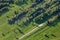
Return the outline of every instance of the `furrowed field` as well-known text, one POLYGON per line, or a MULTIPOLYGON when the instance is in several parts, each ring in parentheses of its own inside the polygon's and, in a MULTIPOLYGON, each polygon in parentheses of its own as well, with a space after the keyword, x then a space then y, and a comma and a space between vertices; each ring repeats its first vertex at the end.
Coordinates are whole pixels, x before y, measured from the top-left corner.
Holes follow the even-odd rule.
POLYGON ((0 2, 0 40, 60 40, 60 0, 7 0, 9 1, 5 0, 6 1, 2 0, 0 2))

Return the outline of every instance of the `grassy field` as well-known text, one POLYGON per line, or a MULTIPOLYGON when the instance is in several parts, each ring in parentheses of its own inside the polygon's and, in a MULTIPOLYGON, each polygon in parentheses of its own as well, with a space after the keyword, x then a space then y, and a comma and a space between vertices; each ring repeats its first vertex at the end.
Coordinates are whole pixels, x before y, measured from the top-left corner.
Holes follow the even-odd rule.
MULTIPOLYGON (((59 9, 58 7, 60 7, 60 5, 59 5, 59 1, 53 0, 52 2, 51 0, 48 1, 48 0, 43 1, 41 3, 37 3, 38 1, 37 2, 34 1, 33 0, 31 1, 31 0, 27 0, 27 3, 25 3, 23 2, 24 4, 21 5, 15 3, 16 1, 20 2, 18 0, 14 1, 14 4, 9 4, 8 9, 9 9, 9 11, 5 12, 2 11, 3 13, 0 12, 0 14, 1 16, 0 16, 0 40, 16 40, 16 38, 20 38, 22 36, 26 34, 30 31, 38 26, 38 25, 48 20, 51 16, 53 17, 53 15, 55 15, 58 14, 58 12, 56 14, 54 12, 57 11, 59 9), (11 24, 9 24, 9 21, 14 20, 11 22, 16 21, 14 23, 11 24), (15 14, 17 12, 17 15, 15 14), (16 20, 15 20, 16 17, 16 20), (52 3, 50 4, 50 3, 52 3), (25 12, 27 12, 25 13, 25 12), (24 14, 22 15, 22 14, 24 14), (25 15, 23 16, 23 15, 25 15), (1 14, 2 14, 2 15, 1 14), (20 19, 21 19, 21 20, 20 19)), ((32 35, 26 38, 24 38, 22 40, 60 40, 60 29, 59 29, 60 28, 60 19, 58 19, 56 24, 52 26, 52 25, 47 26, 43 29, 38 31, 32 35), (56 36, 56 37, 55 37, 56 36)), ((54 24, 55 22, 51 24, 54 24)), ((40 1, 39 1, 40 2, 40 1)), ((0 5, 1 6, 1 5, 0 5)), ((1 10, 1 9, 0 10, 1 10)), ((59 14, 60 14, 60 13, 59 14)))
POLYGON ((36 32, 36 33, 30 36, 21 40, 60 40, 60 19, 57 20, 54 22, 54 24, 52 24, 53 25, 47 26, 43 29, 36 32), (56 23, 56 24, 55 24, 56 23), (47 35, 47 36, 46 36, 47 35))
MULTIPOLYGON (((29 8, 32 4, 30 1, 28 1, 30 4, 24 4, 24 5, 19 6, 15 4, 10 4, 9 11, 3 14, 0 18, 0 40, 16 40, 16 38, 18 38, 23 35, 23 34, 20 33, 17 29, 18 28, 21 29, 24 32, 24 34, 27 33, 29 31, 34 28, 35 25, 36 26, 37 24, 34 24, 32 22, 29 24, 29 26, 24 26, 24 25, 23 26, 18 26, 17 23, 13 24, 13 25, 9 25, 8 22, 9 19, 13 18, 15 15, 14 13, 15 11, 19 11, 20 12, 21 10, 20 9, 24 10, 23 9, 26 9, 26 7, 28 7, 29 8), (6 17, 9 16, 9 18, 6 17), (25 7, 25 6, 27 6, 25 7)), ((21 21, 18 22, 20 24, 19 22, 21 21)), ((22 21, 21 22, 22 22, 22 21)))

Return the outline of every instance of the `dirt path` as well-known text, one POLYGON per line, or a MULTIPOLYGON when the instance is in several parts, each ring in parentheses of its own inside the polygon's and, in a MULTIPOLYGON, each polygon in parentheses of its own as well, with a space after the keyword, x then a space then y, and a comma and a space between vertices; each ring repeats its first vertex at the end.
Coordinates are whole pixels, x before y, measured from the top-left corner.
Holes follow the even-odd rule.
MULTIPOLYGON (((46 27, 48 19, 47 21, 39 25, 38 26, 27 33, 19 38, 18 40, 22 40, 22 39, 27 37, 33 34, 40 29, 40 30, 46 27)), ((50 21, 51 22, 55 21, 58 17, 58 15, 56 15, 49 19, 50 21)), ((59 12, 59 14, 60 14, 60 13, 59 12)))
POLYGON ((35 28, 24 35, 19 38, 19 40, 21 40, 26 37, 27 37, 32 34, 39 30, 40 29, 44 28, 46 26, 46 22, 41 24, 35 28))

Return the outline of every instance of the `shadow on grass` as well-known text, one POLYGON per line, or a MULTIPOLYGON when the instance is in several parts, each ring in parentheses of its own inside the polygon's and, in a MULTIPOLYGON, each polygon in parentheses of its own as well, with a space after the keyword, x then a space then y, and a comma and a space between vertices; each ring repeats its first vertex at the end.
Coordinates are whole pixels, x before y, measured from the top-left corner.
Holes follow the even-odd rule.
POLYGON ((17 21, 19 20, 23 20, 21 19, 24 18, 27 12, 23 11, 25 12, 23 12, 17 16, 13 18, 11 19, 13 20, 8 20, 8 24, 12 25, 13 24, 17 21))
POLYGON ((58 10, 54 11, 54 12, 49 14, 49 15, 44 13, 41 21, 41 18, 37 19, 35 22, 38 24, 40 24, 46 21, 51 18, 51 17, 59 14, 60 10, 59 8, 58 10))
POLYGON ((59 21, 60 23, 60 18, 59 18, 53 22, 47 25, 50 26, 55 26, 59 21))
POLYGON ((0 10, 0 16, 1 16, 10 10, 8 8, 4 8, 1 12, 0 10))

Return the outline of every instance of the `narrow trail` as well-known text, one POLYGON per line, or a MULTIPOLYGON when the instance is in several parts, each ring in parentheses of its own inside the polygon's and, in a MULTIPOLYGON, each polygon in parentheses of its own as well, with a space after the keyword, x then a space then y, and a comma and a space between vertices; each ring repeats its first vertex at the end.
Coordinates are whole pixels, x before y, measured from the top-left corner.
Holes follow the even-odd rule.
POLYGON ((45 23, 47 22, 43 23, 38 26, 27 33, 19 38, 19 40, 23 40, 22 39, 29 36, 30 35, 31 35, 40 29, 44 28, 47 24, 45 23))

